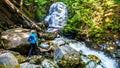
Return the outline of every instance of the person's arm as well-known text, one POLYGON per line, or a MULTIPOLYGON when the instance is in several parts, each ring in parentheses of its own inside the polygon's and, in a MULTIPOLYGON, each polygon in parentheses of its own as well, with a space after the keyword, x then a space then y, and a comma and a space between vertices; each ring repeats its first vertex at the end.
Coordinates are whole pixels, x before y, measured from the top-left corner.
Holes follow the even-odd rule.
POLYGON ((35 37, 34 39, 37 44, 37 37, 35 33, 34 36, 35 34, 34 38, 35 37))

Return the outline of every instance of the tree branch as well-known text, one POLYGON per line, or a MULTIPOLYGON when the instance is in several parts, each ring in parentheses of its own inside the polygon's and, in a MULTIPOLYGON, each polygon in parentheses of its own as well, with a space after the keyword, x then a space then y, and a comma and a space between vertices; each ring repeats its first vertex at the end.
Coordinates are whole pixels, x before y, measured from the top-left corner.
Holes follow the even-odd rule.
POLYGON ((5 3, 14 11, 19 14, 20 17, 28 21, 31 25, 35 26, 36 29, 41 30, 43 30, 31 20, 24 14, 12 3, 8 0, 4 0, 5 3))

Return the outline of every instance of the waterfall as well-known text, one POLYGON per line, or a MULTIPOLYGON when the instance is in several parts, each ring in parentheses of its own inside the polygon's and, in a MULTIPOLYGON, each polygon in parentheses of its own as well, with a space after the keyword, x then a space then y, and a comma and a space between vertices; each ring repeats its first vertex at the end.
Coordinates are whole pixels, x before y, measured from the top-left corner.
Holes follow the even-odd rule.
MULTIPOLYGON (((89 54, 97 56, 97 57, 101 60, 102 64, 100 64, 106 68, 118 68, 117 65, 118 67, 118 63, 116 62, 117 61, 104 55, 104 53, 99 51, 90 50, 90 49, 86 47, 85 43, 81 43, 79 42, 77 43, 69 43, 69 46, 78 51, 78 52, 81 51, 83 51, 81 52, 85 55, 89 55, 89 54)), ((99 66, 96 68, 101 68, 99 66)))
MULTIPOLYGON (((64 28, 65 24, 66 26, 68 15, 67 16, 68 13, 66 7, 67 6, 63 3, 61 2, 58 2, 54 3, 50 6, 49 13, 46 17, 45 20, 47 23, 48 21, 49 27, 47 31, 48 32, 53 32, 62 28, 64 28)), ((102 67, 98 65, 97 68, 118 68, 117 65, 118 67, 116 60, 113 59, 106 56, 105 56, 103 52, 91 50, 89 48, 88 49, 84 43, 77 42, 75 43, 70 42, 72 43, 69 42, 69 44, 68 42, 69 46, 79 52, 79 51, 83 51, 81 52, 85 55, 90 55, 88 54, 94 55, 100 59, 101 61, 101 65, 105 67, 102 67)), ((53 41, 59 43, 59 41, 55 41, 55 40, 53 41)))
POLYGON ((65 26, 67 21, 68 15, 67 9, 65 4, 61 2, 55 2, 57 3, 53 3, 50 7, 49 12, 50 13, 46 16, 45 21, 46 22, 49 24, 49 28, 48 28, 47 32, 53 32, 62 28, 65 26))

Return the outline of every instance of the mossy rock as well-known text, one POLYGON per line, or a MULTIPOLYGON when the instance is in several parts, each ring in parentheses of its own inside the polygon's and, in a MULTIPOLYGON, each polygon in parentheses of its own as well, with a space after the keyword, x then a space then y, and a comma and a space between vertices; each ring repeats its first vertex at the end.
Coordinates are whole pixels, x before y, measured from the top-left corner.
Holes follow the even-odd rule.
POLYGON ((15 56, 11 53, 4 53, 0 55, 0 64, 9 68, 15 68, 19 67, 19 65, 18 61, 15 56))
POLYGON ((59 48, 55 49, 54 54, 54 59, 60 67, 61 68, 84 68, 85 66, 84 62, 82 62, 81 56, 79 52, 78 52, 74 49, 66 45, 64 46, 60 46, 59 48))
POLYGON ((52 33, 46 32, 44 33, 43 33, 42 37, 47 40, 52 40, 57 37, 57 34, 56 33, 52 33))
POLYGON ((22 55, 18 52, 16 52, 8 50, 5 50, 1 51, 1 54, 4 53, 10 53, 14 55, 18 61, 18 63, 21 63, 25 61, 26 59, 24 55, 22 55))
POLYGON ((87 55, 88 58, 93 61, 97 63, 100 63, 101 61, 99 58, 94 55, 88 54, 90 55, 87 55))
POLYGON ((52 60, 48 59, 44 59, 41 64, 43 68, 59 68, 59 66, 52 60))
MULTIPOLYGON (((10 66, 0 65, 0 68, 14 68, 12 67, 10 66)), ((16 65, 13 67, 15 68, 20 68, 20 64, 16 65)))
POLYGON ((55 44, 51 41, 47 41, 47 43, 48 45, 53 46, 55 44))
POLYGON ((76 58, 81 56, 76 55, 72 54, 74 55, 67 54, 65 55, 64 55, 62 59, 61 59, 58 64, 61 68, 65 68, 63 67, 68 68, 84 68, 85 66, 84 62, 82 62, 80 58, 76 58))
POLYGON ((40 64, 45 58, 41 56, 34 56, 36 55, 32 56, 30 61, 29 62, 29 63, 34 64, 40 64))

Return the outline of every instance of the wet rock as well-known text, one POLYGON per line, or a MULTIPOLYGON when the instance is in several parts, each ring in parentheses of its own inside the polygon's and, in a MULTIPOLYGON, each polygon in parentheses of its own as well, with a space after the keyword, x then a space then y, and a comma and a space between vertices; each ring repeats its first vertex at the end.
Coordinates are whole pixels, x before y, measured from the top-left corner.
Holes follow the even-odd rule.
POLYGON ((39 65, 31 64, 27 62, 20 64, 20 68, 43 68, 39 65))
POLYGON ((66 45, 64 46, 62 46, 56 49, 54 53, 54 59, 57 63, 59 66, 65 68, 63 67, 70 68, 79 68, 81 65, 81 68, 85 67, 84 66, 84 64, 79 60, 81 60, 80 55, 78 52, 66 45))
POLYGON ((81 48, 85 46, 85 43, 79 42, 75 43, 69 43, 69 46, 79 52, 80 52, 81 48))
POLYGON ((46 32, 42 33, 41 38, 44 38, 46 40, 52 40, 56 38, 57 37, 57 33, 53 33, 46 32))
POLYGON ((46 58, 43 58, 43 57, 39 55, 40 56, 33 55, 35 56, 32 56, 30 61, 28 62, 31 64, 39 64, 46 58))
POLYGON ((120 40, 116 40, 117 47, 118 45, 120 48, 120 40))
POLYGON ((41 65, 42 65, 43 68, 59 68, 58 65, 51 60, 44 59, 46 60, 42 61, 41 65))
POLYGON ((65 45, 65 39, 63 38, 56 38, 52 41, 56 48, 57 47, 58 47, 62 45, 65 45))
POLYGON ((116 50, 110 50, 109 52, 110 56, 116 58, 120 58, 120 49, 116 50))
POLYGON ((51 57, 52 58, 53 57, 53 53, 55 49, 55 48, 52 42, 50 41, 44 41, 46 42, 42 42, 38 47, 39 50, 41 54, 42 54, 46 57, 51 57))
POLYGON ((64 45, 74 42, 73 43, 77 42, 75 40, 71 40, 66 38, 60 37, 62 38, 56 38, 52 41, 52 45, 53 44, 55 48, 57 48, 61 46, 65 46, 64 45))
POLYGON ((44 49, 48 49, 47 50, 50 48, 50 44, 49 46, 46 42, 43 42, 38 46, 44 49))
POLYGON ((13 67, 11 68, 16 68, 18 66, 19 67, 18 61, 14 55, 10 53, 2 53, 4 54, 0 54, 0 64, 6 66, 13 67))
POLYGON ((93 68, 102 67, 100 64, 100 59, 93 55, 89 55, 85 56, 87 55, 82 55, 81 57, 83 62, 85 63, 85 68, 93 68))
POLYGON ((84 67, 87 68, 96 68, 97 64, 95 62, 91 61, 84 67))
POLYGON ((101 61, 99 58, 94 55, 89 55, 91 54, 87 55, 87 57, 96 63, 100 63, 101 61))

